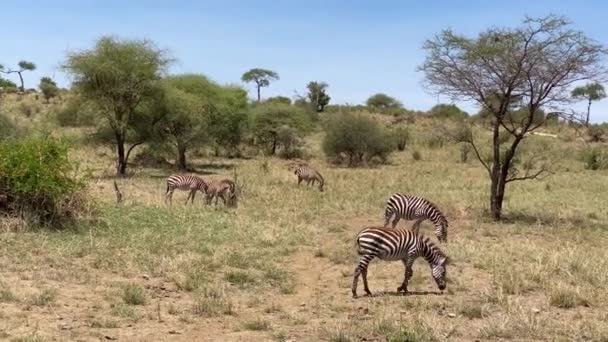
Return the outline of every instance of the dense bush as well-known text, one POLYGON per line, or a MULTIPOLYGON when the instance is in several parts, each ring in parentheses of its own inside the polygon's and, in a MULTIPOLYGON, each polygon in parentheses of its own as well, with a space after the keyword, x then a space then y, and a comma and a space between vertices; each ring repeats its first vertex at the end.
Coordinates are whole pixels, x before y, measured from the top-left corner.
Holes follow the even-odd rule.
POLYGON ((604 151, 598 147, 593 147, 583 152, 582 159, 585 165, 585 168, 589 170, 599 170, 608 168, 608 154, 604 151))
POLYGON ((404 151, 410 139, 410 136, 409 131, 406 127, 400 126, 398 126, 392 130, 392 138, 396 146, 399 151, 404 151))
POLYGON ((301 138, 312 129, 312 124, 309 115, 301 107, 282 104, 262 104, 255 107, 252 114, 252 132, 255 137, 256 144, 265 147, 269 154, 273 155, 280 149, 287 152, 283 156, 289 155, 294 148, 300 148, 293 143, 301 141, 301 138))
POLYGON ((428 115, 435 118, 463 119, 468 117, 468 113, 464 112, 460 108, 453 104, 438 104, 433 107, 429 110, 428 115))
POLYGON ((606 138, 605 137, 605 131, 599 126, 590 126, 587 131, 587 133, 590 142, 604 142, 606 138))
POLYGON ((12 137, 17 134, 17 129, 12 120, 5 116, 0 114, 0 141, 2 141, 8 138, 12 137))
POLYGON ((337 114, 328 122, 327 133, 323 141, 323 149, 327 156, 340 164, 343 160, 342 156, 346 156, 348 163, 351 167, 369 163, 374 157, 378 157, 381 161, 386 162, 387 157, 394 148, 394 144, 391 143, 391 134, 384 129, 374 120, 366 116, 347 113, 337 114))
POLYGON ((65 127, 71 127, 92 126, 95 122, 96 110, 92 105, 85 102, 78 96, 74 96, 69 98, 55 113, 55 118, 60 126, 65 127))
POLYGON ((58 227, 77 217, 84 208, 80 191, 83 187, 82 182, 73 175, 74 166, 68 158, 68 150, 66 145, 48 137, 29 137, 22 139, 10 139, 0 143, 0 193, 2 200, 0 204, 0 210, 11 216, 18 216, 32 224, 53 226, 58 227))

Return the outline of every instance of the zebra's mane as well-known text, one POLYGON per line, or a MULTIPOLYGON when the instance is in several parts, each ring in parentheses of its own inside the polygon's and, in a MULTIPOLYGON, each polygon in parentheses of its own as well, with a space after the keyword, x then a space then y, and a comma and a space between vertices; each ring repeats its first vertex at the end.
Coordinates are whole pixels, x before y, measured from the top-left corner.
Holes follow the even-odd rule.
POLYGON ((449 260, 448 256, 429 238, 425 236, 421 235, 419 235, 420 240, 423 245, 427 248, 434 254, 446 259, 446 262, 450 261, 449 260))

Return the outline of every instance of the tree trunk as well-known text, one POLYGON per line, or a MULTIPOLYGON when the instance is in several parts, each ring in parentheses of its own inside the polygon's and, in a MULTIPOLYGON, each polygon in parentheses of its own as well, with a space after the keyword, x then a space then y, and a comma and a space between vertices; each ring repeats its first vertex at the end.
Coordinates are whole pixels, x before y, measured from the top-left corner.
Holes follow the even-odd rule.
POLYGON ((177 162, 179 170, 181 171, 185 171, 187 170, 186 155, 186 151, 185 147, 181 146, 179 147, 178 148, 178 158, 177 162))
POLYGON ((490 206, 491 214, 494 220, 498 222, 501 218, 502 208, 502 203, 504 196, 504 188, 505 184, 500 185, 501 181, 501 169, 500 146, 500 139, 499 135, 500 129, 500 125, 497 118, 493 128, 493 161, 491 175, 491 191, 490 206))
POLYGON ((261 92, 261 87, 258 83, 257 88, 257 102, 259 103, 261 99, 260 90, 261 92))
POLYGON ((271 151, 271 155, 275 155, 277 147, 277 141, 276 136, 273 140, 272 148, 271 151))
POLYGON ((123 178, 126 174, 126 170, 127 166, 125 155, 125 145, 124 147, 125 141, 124 135, 120 132, 116 132, 115 134, 116 138, 117 152, 117 176, 122 176, 123 178))
POLYGON ((20 73, 19 71, 18 74, 20 79, 21 85, 21 92, 22 92, 26 91, 24 89, 24 81, 22 75, 21 71, 20 73))
POLYGON ((590 116, 590 109, 592 101, 590 98, 588 101, 588 105, 586 118, 585 125, 587 127, 589 126, 590 116))

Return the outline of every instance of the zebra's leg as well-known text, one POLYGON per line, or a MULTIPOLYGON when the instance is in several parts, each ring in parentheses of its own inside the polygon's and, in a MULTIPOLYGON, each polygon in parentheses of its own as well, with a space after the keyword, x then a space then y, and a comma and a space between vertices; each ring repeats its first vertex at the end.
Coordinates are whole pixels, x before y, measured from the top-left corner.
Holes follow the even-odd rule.
POLYGON ((191 203, 193 206, 195 197, 197 190, 195 189, 191 191, 192 193, 191 199, 191 203))
POLYGON ((360 270, 359 266, 355 269, 353 277, 352 290, 352 294, 353 298, 357 298, 357 295, 356 290, 357 292, 358 279, 361 273, 361 268, 360 270))
POLYGON ((167 199, 171 205, 172 201, 173 190, 168 190, 165 195, 165 204, 167 204, 167 199))
POLYGON ((298 177, 298 186, 300 186, 301 181, 302 183, 303 178, 299 176, 298 177))
POLYGON ((368 296, 372 296, 371 291, 369 290, 367 278, 367 268, 362 271, 362 275, 364 287, 364 290, 368 296))
POLYGON ((187 205, 189 201, 191 196, 192 196, 192 190, 190 190, 187 197, 186 202, 185 200, 185 205, 187 205))
POLYGON ((412 268, 414 259, 416 258, 411 257, 407 257, 409 258, 402 259, 405 269, 404 278, 402 285, 398 287, 397 292, 404 292, 406 295, 408 292, 407 287, 410 279, 413 273, 412 268))
POLYGON ((424 220, 424 218, 419 218, 421 219, 416 220, 412 227, 412 231, 417 235, 419 234, 419 229, 421 224, 424 220))

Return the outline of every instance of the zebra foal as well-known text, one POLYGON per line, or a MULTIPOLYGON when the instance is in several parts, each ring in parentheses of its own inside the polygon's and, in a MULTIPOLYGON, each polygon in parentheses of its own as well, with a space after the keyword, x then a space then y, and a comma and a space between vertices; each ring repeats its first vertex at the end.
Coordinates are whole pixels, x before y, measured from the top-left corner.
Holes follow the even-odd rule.
POLYGON ((236 184, 232 180, 226 179, 218 181, 213 181, 208 184, 206 195, 206 201, 209 206, 215 197, 215 205, 217 206, 219 197, 222 201, 225 206, 236 206, 237 201, 236 188, 236 184))
POLYGON ((323 186, 324 188, 324 179, 320 173, 315 169, 309 165, 305 164, 301 164, 295 169, 294 173, 298 179, 298 187, 302 181, 306 181, 308 186, 312 183, 313 187, 316 181, 319 183, 319 189, 322 193, 324 191, 323 186))
POLYGON ((172 203, 172 199, 175 189, 178 189, 182 191, 189 191, 188 197, 185 203, 186 205, 191 198, 191 203, 193 203, 196 191, 200 191, 205 194, 207 190, 207 183, 202 179, 196 176, 190 175, 172 175, 167 178, 167 186, 165 196, 165 204, 168 199, 170 203, 172 203))
POLYGON ((370 261, 377 257, 382 260, 389 261, 401 260, 405 267, 405 272, 404 279, 401 285, 397 288, 397 292, 408 292, 407 287, 412 274, 412 267, 416 258, 423 257, 429 264, 431 269, 431 273, 440 291, 443 291, 446 287, 446 281, 447 265, 449 261, 448 257, 436 246, 427 238, 407 230, 385 228, 383 227, 368 227, 360 231, 356 238, 357 251, 360 256, 360 260, 358 265, 354 272, 352 291, 353 298, 357 298, 357 289, 358 279, 361 274, 363 279, 364 289, 367 295, 372 296, 368 286, 367 275, 367 271, 370 261))
POLYGON ((435 227, 435 234, 440 242, 447 242, 448 231, 448 222, 444 214, 431 202, 421 197, 400 193, 395 193, 388 199, 385 214, 385 222, 384 227, 388 227, 391 222, 393 230, 395 228, 400 219, 409 220, 415 220, 411 231, 418 235, 420 225, 424 220, 428 220, 432 222, 435 227))

